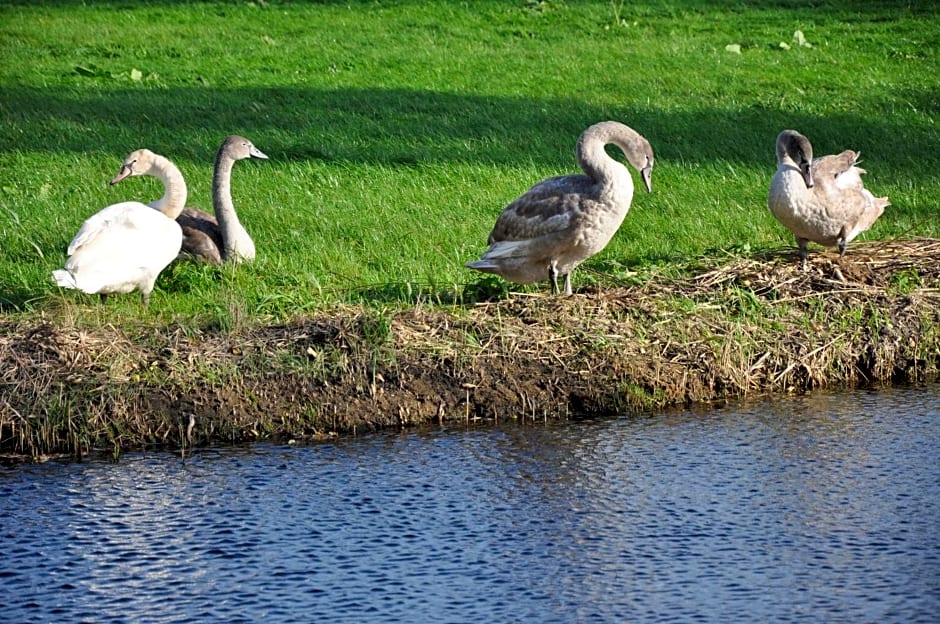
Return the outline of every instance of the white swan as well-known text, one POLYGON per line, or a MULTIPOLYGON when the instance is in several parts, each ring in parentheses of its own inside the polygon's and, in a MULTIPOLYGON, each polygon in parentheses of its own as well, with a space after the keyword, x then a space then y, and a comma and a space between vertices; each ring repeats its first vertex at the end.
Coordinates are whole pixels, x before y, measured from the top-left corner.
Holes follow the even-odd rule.
POLYGON ((134 201, 118 203, 105 208, 88 218, 83 224, 68 247, 68 257, 64 269, 53 271, 53 278, 59 286, 99 295, 104 299, 110 293, 127 293, 139 288, 145 306, 148 302, 157 276, 178 255, 182 241, 182 230, 175 220, 185 204, 187 191, 184 179, 178 168, 167 159, 146 149, 140 149, 130 154, 123 163, 120 171, 111 181, 112 185, 127 177, 139 175, 152 175, 162 180, 166 194, 149 205, 134 201))
POLYGON ((638 170, 647 191, 651 192, 651 176, 654 160, 652 148, 647 140, 628 126, 613 120, 590 125, 580 136, 576 149, 577 159, 584 173, 549 178, 538 183, 506 207, 499 216, 488 240, 489 247, 479 260, 466 263, 469 268, 500 275, 506 279, 522 284, 551 279, 553 293, 558 291, 558 276, 565 276, 564 293, 571 295, 571 272, 583 261, 604 249, 624 220, 632 201, 634 185, 628 169, 605 152, 605 144, 615 144, 621 149, 632 166, 638 170))
POLYGON ((186 207, 177 219, 183 230, 183 241, 181 255, 218 265, 224 262, 237 262, 253 260, 256 254, 255 246, 252 239, 238 219, 231 196, 231 173, 235 161, 252 157, 264 159, 269 158, 244 137, 233 135, 226 138, 217 152, 213 180, 213 209, 215 216, 204 211, 186 207))
POLYGON ((842 257, 847 245, 859 234, 867 230, 883 213, 886 206, 890 205, 887 197, 877 198, 863 186, 861 175, 866 171, 856 166, 859 154, 848 149, 839 154, 813 159, 812 146, 806 137, 794 130, 784 130, 778 135, 776 146, 778 168, 772 180, 768 197, 768 206, 773 214, 796 238, 803 270, 807 269, 807 245, 809 241, 828 247, 837 246, 842 257))

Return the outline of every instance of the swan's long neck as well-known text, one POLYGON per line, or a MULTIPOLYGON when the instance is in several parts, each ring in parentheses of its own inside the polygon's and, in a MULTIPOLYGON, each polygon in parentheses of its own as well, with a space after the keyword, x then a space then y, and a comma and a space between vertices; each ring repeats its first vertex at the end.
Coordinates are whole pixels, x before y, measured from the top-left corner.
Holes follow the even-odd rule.
POLYGON ((628 184, 632 190, 633 184, 631 176, 624 166, 608 154, 605 149, 606 144, 616 144, 624 153, 630 162, 635 164, 644 160, 643 146, 645 142, 640 135, 622 124, 614 122, 604 122, 590 127, 580 136, 576 150, 578 161, 584 173, 600 184, 607 186, 618 184, 628 184))
POLYGON ((165 193, 160 199, 148 204, 158 210, 171 219, 175 220, 181 213, 185 206, 187 198, 187 189, 185 181, 179 169, 168 159, 159 155, 155 155, 148 173, 158 178, 164 183, 165 193))
POLYGON ((248 236, 237 216, 231 196, 231 175, 235 160, 221 148, 217 153, 214 171, 213 184, 213 210, 217 219, 224 244, 223 255, 224 259, 232 258, 237 255, 237 251, 240 245, 240 241, 248 236))

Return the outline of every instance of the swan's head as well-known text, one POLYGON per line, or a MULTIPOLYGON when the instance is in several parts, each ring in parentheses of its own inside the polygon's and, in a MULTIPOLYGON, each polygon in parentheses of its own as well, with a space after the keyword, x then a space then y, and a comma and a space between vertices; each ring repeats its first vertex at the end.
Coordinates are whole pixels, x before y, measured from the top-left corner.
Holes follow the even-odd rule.
POLYGON ((776 147, 778 163, 783 163, 788 157, 798 167, 807 187, 811 189, 814 185, 812 170, 813 153, 811 144, 805 136, 794 130, 784 130, 778 135, 776 147))
POLYGON ((620 135, 615 142, 620 146, 629 162, 639 173, 647 192, 652 192, 652 172, 655 160, 652 148, 648 140, 631 128, 617 122, 609 122, 616 124, 615 128, 619 131, 620 135))
POLYGON ((255 147, 251 141, 241 136, 233 135, 227 137, 220 148, 220 154, 224 153, 234 160, 239 160, 253 157, 263 159, 268 159, 268 156, 255 147))
POLYGON ((111 185, 116 184, 128 177, 148 174, 150 171, 155 159, 155 154, 147 149, 140 149, 131 153, 124 161, 119 172, 110 182, 111 185))
POLYGON ((654 157, 651 146, 646 139, 637 135, 638 139, 635 149, 628 152, 628 159, 633 167, 637 169, 648 193, 652 191, 652 182, 651 178, 654 162, 654 157))

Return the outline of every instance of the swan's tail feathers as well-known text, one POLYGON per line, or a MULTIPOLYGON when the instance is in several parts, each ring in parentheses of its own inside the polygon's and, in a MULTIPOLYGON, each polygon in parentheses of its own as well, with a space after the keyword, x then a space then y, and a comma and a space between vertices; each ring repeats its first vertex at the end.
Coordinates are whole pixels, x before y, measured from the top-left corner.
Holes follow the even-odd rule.
POLYGON ((890 203, 887 197, 874 197, 872 204, 872 214, 871 223, 881 217, 886 207, 890 206, 890 203))
POLYGON ((52 271, 52 276, 57 285, 61 287, 73 289, 78 289, 78 287, 73 274, 65 269, 52 271))
POLYGON ((465 267, 488 273, 497 273, 501 270, 498 264, 485 259, 482 259, 464 263, 465 267))
POLYGON ((501 241, 493 242, 481 258, 479 262, 490 261, 504 260, 512 258, 526 258, 532 255, 533 240, 513 240, 511 241, 501 241))
POLYGON ((846 243, 852 240, 859 234, 868 230, 883 213, 886 207, 890 205, 889 201, 887 197, 875 197, 866 190, 863 190, 868 200, 868 205, 859 218, 846 239, 846 243))
POLYGON ((479 260, 465 263, 466 267, 489 273, 503 273, 507 268, 521 261, 525 262, 529 257, 532 249, 532 240, 518 240, 514 241, 501 241, 493 242, 479 260))
POLYGON ((868 198, 868 206, 865 211, 867 219, 870 219, 869 224, 873 222, 882 215, 886 207, 890 205, 888 197, 876 197, 866 190, 864 191, 868 198))

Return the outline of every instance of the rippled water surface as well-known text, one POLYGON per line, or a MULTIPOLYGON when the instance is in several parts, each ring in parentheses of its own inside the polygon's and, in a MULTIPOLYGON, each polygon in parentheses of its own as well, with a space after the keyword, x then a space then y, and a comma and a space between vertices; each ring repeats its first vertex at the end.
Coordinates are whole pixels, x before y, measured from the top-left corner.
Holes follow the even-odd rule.
POLYGON ((938 622, 940 611, 940 387, 787 398, 708 411, 610 420, 381 435, 302 448, 262 445, 247 449, 203 451, 184 460, 169 454, 129 455, 118 462, 31 465, 0 470, 0 619, 11 622, 532 622, 938 622))

